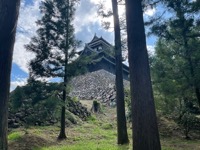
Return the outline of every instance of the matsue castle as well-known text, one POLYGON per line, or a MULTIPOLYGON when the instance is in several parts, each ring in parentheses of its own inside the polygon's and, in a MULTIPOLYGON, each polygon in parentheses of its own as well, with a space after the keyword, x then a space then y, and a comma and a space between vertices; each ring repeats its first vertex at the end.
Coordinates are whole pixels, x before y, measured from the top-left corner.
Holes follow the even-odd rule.
MULTIPOLYGON (((91 41, 91 42, 85 44, 85 45, 84 49, 78 52, 78 53, 80 57, 84 55, 94 55, 94 57, 92 61, 88 66, 88 71, 91 72, 97 71, 101 69, 103 69, 115 75, 115 66, 116 68, 114 53, 114 46, 112 45, 103 38, 101 36, 100 38, 96 36, 96 33, 91 41)), ((123 64, 123 77, 125 80, 129 80, 129 68, 127 65, 123 64)))

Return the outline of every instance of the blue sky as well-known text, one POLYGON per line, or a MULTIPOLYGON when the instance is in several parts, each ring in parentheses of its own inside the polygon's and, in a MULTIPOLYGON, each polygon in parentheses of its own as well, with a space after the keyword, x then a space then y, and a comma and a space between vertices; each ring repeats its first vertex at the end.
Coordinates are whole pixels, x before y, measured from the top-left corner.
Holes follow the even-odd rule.
MULTIPOLYGON (((11 91, 17 86, 21 86, 25 84, 28 77, 28 62, 35 56, 25 50, 24 45, 29 43, 31 38, 36 34, 37 27, 35 23, 40 17, 39 7, 42 0, 22 0, 21 4, 20 13, 17 30, 16 41, 14 49, 13 62, 12 66, 11 81, 11 91)), ((97 3, 101 0, 81 0, 79 6, 78 4, 74 22, 75 32, 77 39, 82 40, 84 46, 84 43, 88 43, 93 37, 95 33, 99 36, 101 36, 107 40, 108 42, 113 43, 113 30, 106 30, 102 28, 101 24, 102 18, 98 17, 97 13, 97 3)), ((155 38, 149 38, 147 42, 149 49, 153 49, 153 46, 155 42, 155 38)), ((149 10, 144 14, 148 15, 152 15, 156 10, 149 10)), ((111 5, 111 1, 105 0, 106 5, 110 10, 111 5)), ((124 9, 120 8, 122 14, 124 9)), ((107 20, 112 21, 112 17, 107 20)))

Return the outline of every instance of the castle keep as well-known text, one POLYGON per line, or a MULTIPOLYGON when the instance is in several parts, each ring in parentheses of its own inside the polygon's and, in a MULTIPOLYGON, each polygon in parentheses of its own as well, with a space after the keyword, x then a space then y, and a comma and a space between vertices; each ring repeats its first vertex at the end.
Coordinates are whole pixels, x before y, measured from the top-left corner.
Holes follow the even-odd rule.
MULTIPOLYGON (((83 50, 78 53, 80 56, 81 57, 83 55, 95 55, 94 59, 92 61, 88 66, 88 71, 91 72, 97 71, 102 69, 115 75, 115 66, 116 68, 114 53, 114 46, 113 46, 104 39, 101 36, 100 38, 95 35, 91 41, 91 42, 85 44, 85 46, 83 50)), ((123 65, 123 77, 125 80, 129 80, 129 67, 124 64, 123 65)))

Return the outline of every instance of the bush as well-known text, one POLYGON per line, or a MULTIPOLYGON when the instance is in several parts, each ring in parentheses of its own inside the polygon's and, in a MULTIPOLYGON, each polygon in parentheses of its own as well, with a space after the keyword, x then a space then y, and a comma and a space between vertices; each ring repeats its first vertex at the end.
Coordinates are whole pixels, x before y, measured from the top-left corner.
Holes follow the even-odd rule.
POLYGON ((96 100, 94 100, 93 103, 91 110, 92 112, 97 113, 102 113, 102 111, 101 104, 96 100))
POLYGON ((185 108, 182 113, 179 119, 178 124, 183 127, 183 129, 185 136, 186 139, 190 139, 189 134, 191 130, 198 130, 199 132, 200 128, 200 119, 197 114, 191 112, 190 109, 186 108, 185 108))

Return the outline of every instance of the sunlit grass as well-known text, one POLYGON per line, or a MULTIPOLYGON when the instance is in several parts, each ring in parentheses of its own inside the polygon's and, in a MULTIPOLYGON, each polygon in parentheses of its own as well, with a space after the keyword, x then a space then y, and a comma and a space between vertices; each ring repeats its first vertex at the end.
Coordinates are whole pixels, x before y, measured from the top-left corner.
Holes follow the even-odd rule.
POLYGON ((92 140, 88 141, 82 140, 76 143, 77 144, 69 145, 64 145, 58 146, 46 147, 38 149, 36 150, 128 150, 130 149, 130 145, 120 146, 116 144, 111 143, 110 141, 104 140, 92 140))
POLYGON ((18 131, 14 132, 13 132, 8 135, 8 140, 10 141, 14 141, 20 139, 23 135, 23 133, 18 131))
MULTIPOLYGON (((103 114, 98 114, 92 116, 86 121, 81 124, 71 126, 66 128, 67 139, 62 141, 57 141, 57 137, 60 130, 59 125, 44 127, 31 127, 27 129, 28 137, 33 137, 31 143, 34 143, 31 148, 33 150, 132 150, 132 132, 129 123, 128 126, 128 132, 130 144, 123 146, 117 145, 117 129, 116 120, 111 119, 103 114)), ((199 140, 186 140, 182 138, 161 136, 162 150, 196 150, 200 149, 200 144, 199 140)), ((18 149, 13 150, 21 150, 20 146, 26 144, 30 146, 30 141, 24 144, 24 139, 26 139, 25 132, 21 130, 17 130, 17 131, 10 133, 8 137, 9 141, 15 142, 18 147, 20 141, 21 144, 18 149)), ((116 110, 112 110, 113 112, 116 110)))
POLYGON ((68 138, 57 145, 49 146, 35 149, 38 150, 131 150, 131 145, 124 145, 126 146, 117 145, 117 138, 116 123, 115 123, 102 122, 102 120, 98 120, 95 116, 91 116, 84 124, 80 125, 73 126, 68 133, 68 138))

